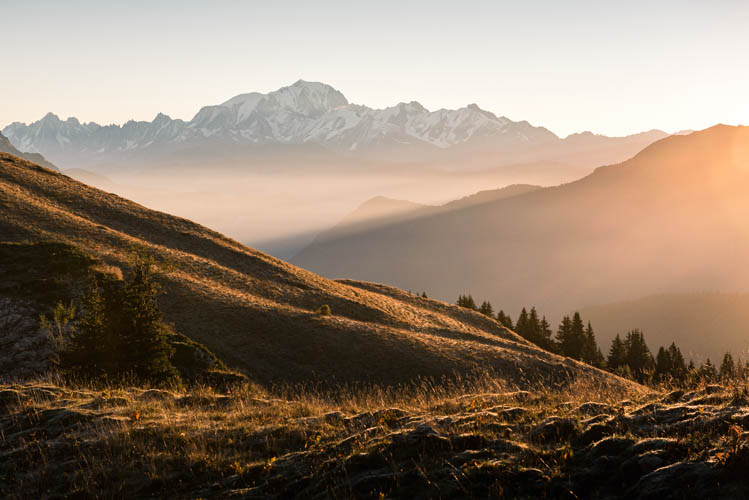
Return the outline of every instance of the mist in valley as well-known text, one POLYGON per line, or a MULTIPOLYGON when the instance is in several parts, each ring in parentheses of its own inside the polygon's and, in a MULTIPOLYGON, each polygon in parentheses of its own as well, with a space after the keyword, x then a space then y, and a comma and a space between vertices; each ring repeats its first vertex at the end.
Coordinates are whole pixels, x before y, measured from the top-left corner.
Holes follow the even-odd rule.
MULTIPOLYGON (((414 164, 395 166, 387 164, 363 168, 357 165, 347 168, 308 167, 301 158, 296 165, 264 172, 255 166, 224 166, 214 163, 186 168, 155 165, 135 171, 129 168, 71 169, 64 172, 77 179, 155 209, 193 220, 276 257, 288 260, 310 243, 318 234, 331 228, 369 199, 379 196, 427 205, 440 205, 484 190, 500 188, 512 184, 552 185, 573 180, 589 172, 589 168, 549 162, 502 166, 494 169, 453 171, 414 164)), ((369 214, 374 219, 388 215, 388 208, 383 206, 383 212, 369 214)))

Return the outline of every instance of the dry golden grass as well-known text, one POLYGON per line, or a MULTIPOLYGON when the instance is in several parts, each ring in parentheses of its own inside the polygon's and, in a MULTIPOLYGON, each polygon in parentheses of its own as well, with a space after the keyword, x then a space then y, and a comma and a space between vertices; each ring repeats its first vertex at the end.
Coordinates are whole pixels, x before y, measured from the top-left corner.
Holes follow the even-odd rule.
MULTIPOLYGON (((568 406, 593 399, 614 402, 627 393, 580 383, 556 393, 544 388, 534 394, 505 386, 505 381, 487 376, 442 385, 426 381, 399 388, 360 388, 342 387, 332 393, 297 387, 278 388, 273 394, 252 383, 234 387, 228 394, 218 394, 208 387, 155 389, 115 386, 95 388, 66 383, 57 378, 0 386, 0 402, 7 411, 0 413, 0 455, 8 460, 0 472, 20 498, 63 493, 105 498, 171 491, 177 497, 238 473, 267 469, 275 462, 291 455, 322 450, 354 436, 355 444, 348 451, 348 455, 366 451, 374 439, 404 427, 404 416, 409 416, 409 425, 447 415, 470 414, 501 406, 512 407, 521 404, 533 413, 534 421, 562 401, 568 406)), ((488 436, 494 429, 477 429, 488 436)))
POLYGON ((9 155, 0 155, 0 233, 5 241, 57 240, 76 245, 101 260, 102 265, 116 273, 125 267, 134 247, 151 253, 164 269, 166 294, 161 303, 166 319, 189 337, 207 346, 228 364, 264 384, 302 382, 332 386, 344 384, 406 384, 422 377, 436 379, 488 369, 510 384, 567 383, 581 377, 616 386, 629 386, 628 382, 582 364, 539 350, 496 322, 477 313, 380 285, 328 280, 257 251, 192 222, 152 210, 9 155), (315 312, 323 305, 329 305, 332 315, 320 315, 315 312))
POLYGON ((0 386, 0 494, 8 498, 76 497, 81 498, 181 498, 398 497, 537 497, 621 495, 650 493, 664 482, 678 494, 680 481, 702 481, 700 488, 720 487, 722 493, 737 491, 731 482, 737 466, 746 465, 744 439, 749 422, 746 387, 703 386, 692 392, 627 391, 582 380, 563 389, 520 390, 489 374, 479 378, 440 385, 426 381, 401 388, 373 387, 321 392, 294 386, 269 391, 253 384, 237 386, 223 395, 206 388, 87 387, 67 384, 55 379, 0 386), (673 468, 697 469, 699 477, 673 475, 673 468), (628 472, 624 469, 633 462, 651 464, 628 472), (660 479, 646 475, 662 464, 660 479), (614 469, 601 469, 602 454, 605 464, 614 464, 614 469))

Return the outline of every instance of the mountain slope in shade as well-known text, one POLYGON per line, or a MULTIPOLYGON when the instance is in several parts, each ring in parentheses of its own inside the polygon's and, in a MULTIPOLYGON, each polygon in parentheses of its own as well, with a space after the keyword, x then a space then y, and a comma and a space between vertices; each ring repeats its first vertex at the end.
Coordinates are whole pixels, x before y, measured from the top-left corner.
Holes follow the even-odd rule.
POLYGON ((749 337, 745 326, 749 323, 749 293, 677 293, 654 295, 636 299, 585 308, 580 313, 595 326, 597 336, 602 345, 608 346, 617 333, 623 335, 634 327, 644 331, 646 341, 655 355, 659 346, 667 346, 675 342, 687 358, 692 358, 698 363, 710 358, 717 366, 726 352, 731 352, 734 358, 749 359, 749 337))
POLYGON ((326 276, 378 281, 408 289, 425 290, 432 296, 450 300, 464 291, 512 312, 533 304, 552 317, 589 305, 672 291, 718 290, 747 290, 749 271, 744 259, 749 252, 749 231, 746 224, 749 208, 749 128, 718 126, 686 136, 672 136, 653 144, 625 163, 600 168, 579 181, 469 208, 434 214, 307 246, 292 262, 326 276))
POLYGON ((375 197, 365 202, 343 218, 340 222, 330 229, 319 234, 313 242, 312 246, 323 244, 329 241, 345 237, 355 238, 358 233, 365 233, 372 230, 444 212, 466 208, 531 192, 541 188, 537 186, 518 184, 492 190, 486 190, 437 206, 421 204, 403 200, 398 200, 380 196, 375 197))
POLYGON ((313 145, 322 147, 327 156, 320 164, 328 164, 332 155, 351 159, 366 163, 431 164, 456 169, 485 168, 522 162, 554 160, 587 167, 606 162, 620 161, 629 157, 651 142, 667 135, 659 130, 622 138, 612 138, 585 133, 561 139, 547 129, 493 114, 472 104, 460 109, 429 111, 417 102, 401 103, 383 110, 350 103, 342 93, 325 83, 300 81, 267 94, 253 92, 236 96, 218 105, 205 106, 188 122, 159 113, 152 122, 130 121, 123 125, 102 126, 96 123, 83 123, 72 117, 64 121, 52 113, 31 124, 13 123, 2 130, 20 148, 42 153, 66 168, 112 166, 199 165, 206 157, 236 165, 268 167, 264 159, 270 152, 284 151, 286 162, 309 166, 312 159, 293 155, 298 151, 290 146, 313 145))
POLYGON ((35 163, 55 171, 60 171, 56 166, 49 162, 39 153, 24 153, 15 148, 11 143, 8 138, 0 133, 0 153, 5 153, 19 157, 35 163))
POLYGON ((477 193, 446 203, 439 208, 442 210, 455 210, 509 198, 532 192, 542 188, 539 186, 524 184, 515 184, 501 188, 481 191, 477 193))
POLYGON ((620 379, 582 364, 541 351, 491 319, 474 312, 433 300, 420 298, 397 289, 369 283, 331 281, 247 247, 192 222, 149 209, 9 155, 0 155, 0 234, 5 241, 36 241, 53 239, 76 245, 112 266, 123 267, 131 247, 145 248, 160 262, 169 262, 163 282, 167 294, 161 298, 165 317, 190 338, 202 343, 232 366, 242 370, 259 382, 356 383, 404 383, 420 377, 437 377, 468 373, 477 368, 495 370, 502 379, 524 385, 543 379, 564 382, 581 376, 606 384, 624 384, 620 379), (327 303, 333 314, 324 317, 313 312, 327 303))

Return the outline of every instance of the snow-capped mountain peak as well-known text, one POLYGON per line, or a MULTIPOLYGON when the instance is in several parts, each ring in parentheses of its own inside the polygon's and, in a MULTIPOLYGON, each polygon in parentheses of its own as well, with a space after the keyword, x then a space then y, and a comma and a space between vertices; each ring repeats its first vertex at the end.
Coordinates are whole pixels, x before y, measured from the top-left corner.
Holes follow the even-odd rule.
POLYGON ((295 144, 314 143, 342 153, 412 147, 444 149, 478 139, 484 142, 497 138, 505 148, 514 143, 525 144, 558 138, 545 129, 499 117, 472 104, 460 109, 430 111, 416 101, 404 102, 382 110, 351 104, 341 92, 326 83, 299 80, 292 84, 266 94, 255 92, 240 94, 222 103, 201 108, 188 123, 160 113, 150 122, 131 121, 121 126, 113 125, 103 127, 95 123, 82 124, 73 117, 64 122, 52 113, 29 125, 17 123, 7 126, 3 131, 11 141, 27 150, 40 152, 63 166, 68 156, 73 155, 78 160, 108 155, 116 157, 123 151, 149 151, 155 148, 172 151, 198 140, 208 139, 240 144, 295 144))
POLYGON ((309 117, 319 116, 335 109, 349 104, 344 95, 329 85, 317 82, 308 82, 299 80, 292 85, 270 93, 265 101, 271 109, 277 107, 285 111, 293 112, 309 117))

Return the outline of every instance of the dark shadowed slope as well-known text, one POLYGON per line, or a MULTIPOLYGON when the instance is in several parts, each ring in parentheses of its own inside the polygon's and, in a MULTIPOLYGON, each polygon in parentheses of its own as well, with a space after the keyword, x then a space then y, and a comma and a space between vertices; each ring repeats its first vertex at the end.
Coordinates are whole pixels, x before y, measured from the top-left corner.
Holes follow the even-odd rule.
POLYGON ((312 245, 324 245, 332 241, 346 237, 355 238, 357 234, 364 234, 377 228, 385 227, 416 219, 432 216, 436 214, 453 210, 458 210, 531 192, 541 188, 537 186, 522 184, 516 184, 497 189, 483 191, 437 206, 426 205, 379 196, 369 199, 352 212, 347 215, 337 224, 332 228, 319 234, 315 239, 312 245))
POLYGON ((419 377, 467 373, 476 368, 496 370, 503 379, 525 385, 537 382, 540 378, 564 381, 583 376, 605 383, 622 384, 621 380, 586 366, 543 352, 484 316, 437 301, 424 299, 384 286, 353 282, 339 283, 321 277, 247 247, 192 222, 149 209, 9 155, 0 155, 0 234, 5 241, 33 241, 53 239, 75 244, 113 266, 123 266, 130 248, 140 247, 152 252, 159 261, 167 262, 163 308, 168 321, 174 322, 179 331, 204 344, 233 367, 241 369, 260 382, 316 382, 403 383, 419 377), (324 317, 313 312, 327 303, 333 314, 324 317))
POLYGON ((450 300, 465 291, 512 312, 533 303, 550 315, 567 313, 570 309, 668 291, 745 290, 749 281, 749 266, 745 266, 749 248, 749 195, 749 127, 718 126, 689 135, 668 137, 648 147, 632 159, 621 164, 603 167, 579 181, 463 209, 433 214, 309 246, 292 261, 298 265, 330 277, 344 277, 382 282, 407 289, 425 290, 432 296, 450 300))
POLYGON ((0 153, 5 153, 22 158, 55 171, 60 171, 57 167, 48 161, 39 153, 24 153, 20 151, 12 145, 8 138, 0 133, 0 153))

